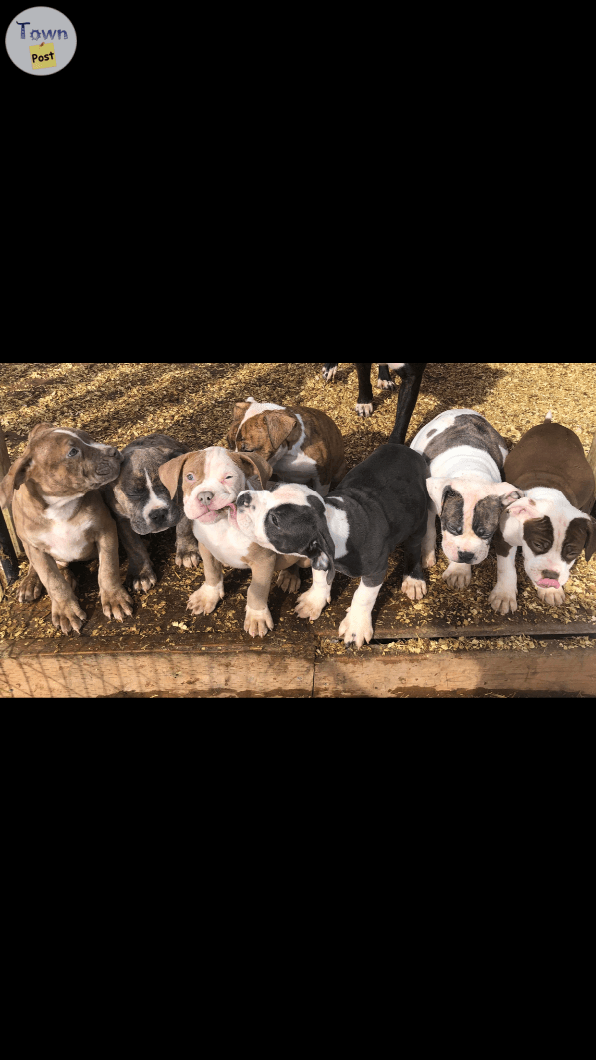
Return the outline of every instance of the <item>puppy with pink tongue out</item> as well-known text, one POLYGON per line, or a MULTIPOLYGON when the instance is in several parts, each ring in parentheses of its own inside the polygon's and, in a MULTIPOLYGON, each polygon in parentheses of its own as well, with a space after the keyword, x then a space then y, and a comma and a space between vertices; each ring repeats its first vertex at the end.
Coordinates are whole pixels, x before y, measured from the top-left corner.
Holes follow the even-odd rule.
MULTIPOLYGON (((182 454, 161 466, 159 476, 173 499, 180 489, 185 513, 192 523, 205 569, 205 582, 189 599, 188 608, 194 615, 211 614, 224 595, 223 565, 252 570, 252 580, 248 590, 244 629, 252 636, 264 636, 275 627, 267 603, 272 578, 275 571, 285 571, 296 564, 311 565, 301 557, 282 556, 251 542, 239 529, 236 517, 236 501, 238 494, 247 489, 265 490, 272 473, 272 467, 255 452, 249 455, 230 452, 220 447, 211 447, 198 452, 182 454)), ((300 575, 288 572, 279 582, 288 592, 300 588, 300 575)))
POLYGON ((584 551, 588 562, 596 552, 596 520, 590 515, 596 492, 595 478, 578 436, 566 427, 552 422, 553 413, 549 413, 544 422, 528 431, 508 456, 504 466, 504 474, 524 495, 508 506, 494 540, 497 556, 497 583, 489 598, 492 608, 503 615, 517 610, 516 551, 522 547, 525 570, 543 603, 552 606, 563 606, 566 600, 565 590, 572 568, 584 551))

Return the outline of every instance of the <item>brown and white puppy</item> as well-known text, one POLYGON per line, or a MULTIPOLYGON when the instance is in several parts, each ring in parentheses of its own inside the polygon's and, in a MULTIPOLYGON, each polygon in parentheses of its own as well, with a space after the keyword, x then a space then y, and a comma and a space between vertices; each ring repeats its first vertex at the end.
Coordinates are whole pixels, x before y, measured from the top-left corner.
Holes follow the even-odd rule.
POLYGON ((181 501, 170 497, 159 476, 160 467, 175 457, 190 452, 187 446, 166 435, 155 434, 139 438, 128 444, 122 452, 123 461, 118 479, 103 489, 104 497, 116 518, 120 541, 127 553, 129 562, 127 579, 136 591, 147 591, 157 585, 157 577, 142 537, 160 533, 176 525, 176 565, 188 567, 199 567, 200 557, 191 524, 184 514, 181 501))
POLYGON ((99 587, 104 614, 119 621, 132 613, 132 601, 122 586, 119 571, 117 527, 98 490, 118 476, 122 457, 116 448, 93 441, 87 431, 59 428, 42 422, 31 431, 25 452, 12 466, 0 486, 0 507, 6 507, 11 501, 15 527, 32 567, 16 595, 20 603, 40 598, 44 586, 51 599, 53 624, 65 633, 80 631, 86 617, 75 595, 76 580, 68 568, 69 562, 89 560, 99 556, 99 587))
MULTIPOLYGON (((188 609, 195 615, 210 614, 224 596, 223 565, 252 570, 252 580, 248 590, 245 629, 250 635, 264 637, 274 626, 267 602, 272 578, 275 571, 286 571, 294 565, 310 566, 310 560, 294 556, 282 556, 249 541, 239 529, 236 516, 236 501, 238 494, 248 488, 264 490, 271 474, 271 467, 256 454, 247 455, 231 453, 221 447, 211 447, 202 451, 180 455, 158 469, 161 480, 173 498, 181 486, 185 514, 191 521, 204 565, 205 583, 189 598, 188 609)), ((279 583, 289 592, 300 587, 299 575, 291 576, 288 571, 287 581, 279 583)))
POLYGON ((494 611, 504 614, 517 611, 517 584, 516 561, 517 546, 522 548, 525 569, 541 600, 549 606, 562 606, 566 599, 564 589, 575 563, 584 550, 588 562, 596 552, 596 520, 590 515, 596 491, 596 482, 580 441, 573 431, 553 422, 550 412, 544 423, 529 430, 508 456, 504 470, 507 476, 525 495, 508 507, 501 520, 500 530, 495 537, 497 556, 497 583, 489 598, 494 611))
POLYGON ((347 471, 342 435, 334 422, 320 410, 303 407, 284 407, 269 403, 260 404, 249 397, 246 401, 236 403, 234 410, 234 419, 227 438, 230 449, 251 455, 256 454, 266 461, 280 480, 309 486, 323 497, 342 480, 347 471))

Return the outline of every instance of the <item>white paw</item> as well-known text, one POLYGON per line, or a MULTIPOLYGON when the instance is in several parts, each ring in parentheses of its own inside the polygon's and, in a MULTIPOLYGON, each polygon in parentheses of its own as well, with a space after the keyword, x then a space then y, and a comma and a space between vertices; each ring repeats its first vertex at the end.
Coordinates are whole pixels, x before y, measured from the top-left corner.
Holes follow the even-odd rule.
POLYGON ((498 613, 505 615, 511 612, 515 612, 518 608, 516 596, 516 592, 500 586, 497 584, 489 596, 489 603, 492 609, 498 613))
POLYGON ((469 586, 472 580, 472 571, 469 565, 463 564, 451 563, 443 575, 443 579, 451 588, 458 589, 463 589, 469 586))
POLYGON ((561 606, 565 604, 566 600, 565 592, 563 589, 545 588, 536 585, 537 592, 540 600, 548 606, 561 606))
POLYGON ((358 648, 362 647, 364 642, 369 643, 373 636, 373 628, 370 612, 359 609, 350 608, 345 618, 339 628, 339 636, 344 638, 346 645, 353 644, 358 648))
POLYGON ((427 569, 431 568, 435 566, 437 561, 436 556, 436 552, 434 548, 432 551, 422 552, 422 565, 423 569, 427 569))
POLYGON ((268 607, 262 610, 257 611, 247 606, 245 620, 244 629, 253 638, 258 635, 262 638, 266 636, 269 630, 274 630, 274 624, 268 607))
POLYGON ((325 382, 334 381, 336 374, 338 370, 338 366, 333 367, 328 370, 323 368, 322 372, 325 382))
POLYGON ((378 378, 377 385, 379 389, 387 390, 392 391, 396 390, 396 384, 391 380, 385 380, 378 378))
POLYGON ((373 403, 366 404, 362 404, 358 403, 355 407, 359 417, 363 417, 366 418, 372 416, 373 412, 373 403))
POLYGON ((177 551, 175 561, 177 566, 183 566, 188 569, 192 568, 196 568, 200 565, 201 559, 200 553, 197 550, 188 549, 177 551))
POLYGON ((404 578, 402 585, 402 591, 413 601, 421 601, 427 593, 427 586, 425 581, 413 578, 409 576, 404 578))
POLYGON ((214 611, 219 601, 224 598, 225 593, 222 582, 216 586, 210 586, 205 583, 189 598, 187 607, 195 616, 199 616, 203 614, 208 615, 214 611))
POLYGON ((129 578, 131 582, 133 590, 139 592, 147 592, 157 585, 157 577, 153 569, 150 569, 146 569, 137 575, 129 573, 129 578))
POLYGON ((312 621, 316 621, 320 616, 326 604, 330 602, 330 594, 323 595, 313 587, 299 597, 295 610, 298 617, 312 621))

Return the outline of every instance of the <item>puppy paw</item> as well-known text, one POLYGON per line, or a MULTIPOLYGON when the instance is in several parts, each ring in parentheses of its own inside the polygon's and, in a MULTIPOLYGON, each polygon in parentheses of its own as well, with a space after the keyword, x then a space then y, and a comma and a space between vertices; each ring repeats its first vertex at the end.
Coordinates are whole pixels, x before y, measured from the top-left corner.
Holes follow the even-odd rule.
POLYGON ((87 617, 76 599, 59 600, 52 600, 52 621, 55 627, 67 635, 74 630, 78 635, 87 617))
POLYGON ((299 597, 295 610, 299 618, 308 619, 313 622, 319 618, 325 606, 330 600, 330 595, 324 596, 313 587, 299 597))
POLYGON ((489 596, 489 604, 494 611, 503 615, 517 611, 518 607, 515 590, 514 592, 504 587, 497 585, 492 591, 489 596))
POLYGON ((216 586, 210 586, 205 583, 189 598, 187 608, 196 616, 207 615, 213 612, 220 600, 224 598, 225 593, 223 583, 216 586))
POLYGON ((175 561, 177 566, 183 566, 186 568, 198 568, 201 562, 201 557, 198 549, 190 547, 192 548, 181 548, 177 549, 175 561))
POLYGON ((32 567, 29 572, 17 590, 17 601, 20 603, 30 603, 40 598, 44 591, 44 587, 35 570, 32 567))
POLYGON ((408 576, 403 579, 402 586, 401 588, 403 593, 409 597, 413 601, 417 602, 422 600, 427 593, 428 589, 425 581, 408 576))
POLYGON ((422 565, 423 569, 427 569, 431 568, 435 566, 437 561, 436 556, 436 552, 434 548, 433 550, 425 553, 423 550, 422 555, 422 565))
POLYGON ((301 581, 299 573, 296 567, 291 567, 278 573, 277 585, 286 593, 294 593, 299 591, 301 587, 301 581))
POLYGON ((338 365, 329 369, 323 368, 322 372, 323 378, 325 382, 330 382, 335 380, 335 377, 338 370, 338 365))
POLYGON ((274 624, 268 607, 262 610, 257 611, 247 606, 245 620, 244 629, 252 637, 258 636, 263 638, 267 635, 268 631, 274 629, 274 624))
POLYGON ((339 627, 339 636, 344 638, 345 645, 352 644, 359 648, 365 643, 369 643, 373 637, 373 627, 370 612, 359 609, 354 609, 350 608, 345 618, 339 627))
POLYGON ((393 380, 386 380, 379 378, 377 382, 378 388, 383 390, 394 391, 397 389, 396 385, 393 380))
POLYGON ((443 575, 443 579, 451 588, 458 589, 463 589, 469 586, 472 580, 472 571, 470 566, 466 564, 451 563, 443 575))
POLYGON ((131 586, 134 591, 139 592, 147 592, 156 586, 157 582, 157 576, 152 566, 148 566, 141 569, 142 570, 129 569, 126 581, 127 585, 131 586))
POLYGON ((357 403, 355 407, 359 417, 366 418, 372 416, 373 412, 373 404, 369 403, 365 404, 357 403))
POLYGON ((104 615, 110 620, 114 619, 119 622, 123 621, 125 617, 130 617, 133 613, 133 601, 123 587, 119 587, 110 590, 101 592, 101 602, 104 615))
POLYGON ((558 607, 564 605, 566 601, 565 591, 563 589, 545 588, 538 586, 536 588, 540 600, 548 606, 558 607))

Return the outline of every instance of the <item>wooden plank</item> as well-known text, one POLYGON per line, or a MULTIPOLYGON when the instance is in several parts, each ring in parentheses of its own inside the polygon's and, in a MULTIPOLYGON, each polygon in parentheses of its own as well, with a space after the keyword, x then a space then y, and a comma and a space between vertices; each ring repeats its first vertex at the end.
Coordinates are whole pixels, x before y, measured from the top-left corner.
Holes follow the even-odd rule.
POLYGON ((138 637, 123 638, 116 647, 113 638, 89 640, 66 638, 57 646, 56 641, 27 642, 0 649, 0 698, 86 698, 108 697, 123 692, 137 692, 149 696, 164 692, 199 698, 312 698, 314 678, 314 650, 276 648, 266 644, 239 647, 235 638, 214 647, 205 635, 189 635, 179 647, 169 648, 143 645, 138 637))
POLYGON ((582 693, 592 697, 596 688, 596 650, 573 647, 565 650, 556 645, 527 651, 462 651, 431 653, 420 655, 382 656, 379 649, 372 649, 355 657, 337 656, 316 660, 314 698, 398 698, 411 691, 432 693, 494 690, 503 691, 582 693))
MULTIPOLYGON (((22 544, 15 530, 12 518, 12 512, 8 509, 2 509, 1 514, 9 534, 16 557, 20 560, 27 558, 22 545, 22 544)), ((0 479, 5 476, 10 468, 11 464, 2 427, 0 425, 0 479)))

